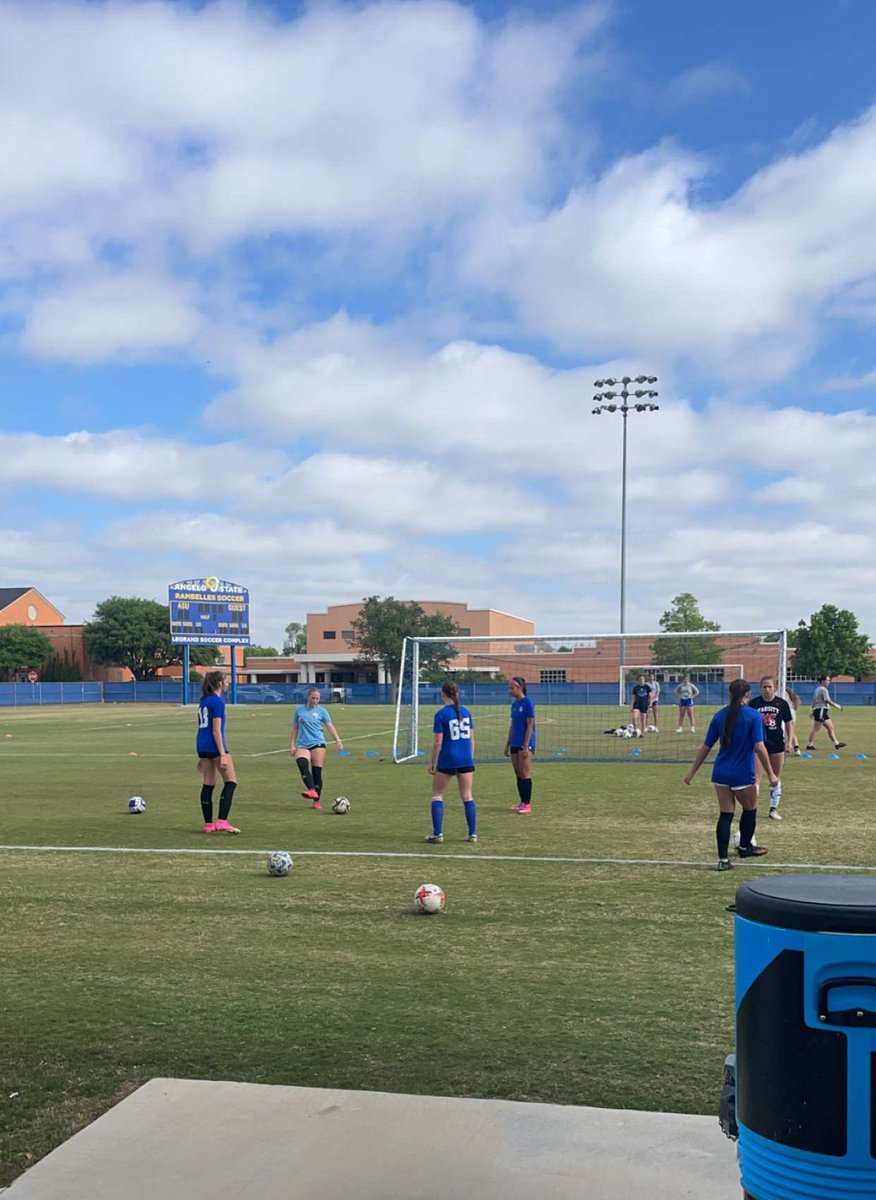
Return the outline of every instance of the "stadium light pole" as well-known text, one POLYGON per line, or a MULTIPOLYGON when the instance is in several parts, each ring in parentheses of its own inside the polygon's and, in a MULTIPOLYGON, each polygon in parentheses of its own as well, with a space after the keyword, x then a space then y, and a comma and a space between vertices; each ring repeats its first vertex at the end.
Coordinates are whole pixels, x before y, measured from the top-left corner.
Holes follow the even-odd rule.
MULTIPOLYGON (((640 375, 636 377, 607 378, 594 381, 594 387, 599 390, 593 398, 595 406, 592 410, 592 415, 620 412, 623 418, 622 463, 621 549, 620 568, 620 640, 619 657, 621 689, 624 685, 625 642, 626 562, 626 507, 627 485, 627 425, 630 412, 656 412, 660 407, 652 401, 660 394, 651 388, 657 381, 657 377, 640 375), (633 391, 629 390, 631 384, 637 385, 633 391)), ((624 703, 625 698, 621 690, 620 703, 624 703)))

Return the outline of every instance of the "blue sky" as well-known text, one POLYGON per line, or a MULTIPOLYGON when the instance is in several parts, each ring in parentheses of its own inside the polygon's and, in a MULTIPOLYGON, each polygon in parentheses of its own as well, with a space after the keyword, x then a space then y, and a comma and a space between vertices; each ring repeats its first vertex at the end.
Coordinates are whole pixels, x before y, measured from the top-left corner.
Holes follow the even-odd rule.
POLYGON ((678 591, 694 591, 706 613, 729 628, 792 625, 828 601, 853 608, 876 639, 872 471, 876 440, 876 238, 876 7, 864 0, 554 2, 154 3, 1 0, 0 138, 8 181, 0 197, 0 583, 35 586, 78 622, 107 594, 164 597, 169 580, 213 573, 250 587, 255 638, 279 645, 284 625, 309 611, 375 593, 492 606, 533 618, 541 631, 611 631, 617 623, 621 421, 590 416, 594 378, 643 370, 659 376, 660 412, 631 419, 627 628, 650 629, 678 591))

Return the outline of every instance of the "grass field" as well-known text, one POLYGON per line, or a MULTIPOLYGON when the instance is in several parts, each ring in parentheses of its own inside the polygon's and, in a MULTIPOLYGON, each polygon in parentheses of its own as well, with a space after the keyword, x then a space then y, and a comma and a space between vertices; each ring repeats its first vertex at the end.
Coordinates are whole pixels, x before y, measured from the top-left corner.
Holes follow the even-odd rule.
MULTIPOLYGON (((288 708, 243 707, 229 713, 228 734, 240 780, 232 817, 244 832, 237 838, 201 834, 191 709, 123 706, 0 711, 0 832, 2 872, 0 1075, 0 1186, 143 1081, 160 1075, 477 1096, 707 1113, 715 1112, 723 1058, 732 1045, 732 921, 725 908, 746 877, 795 865, 871 868, 875 761, 858 760, 855 752, 876 753, 876 721, 867 710, 846 711, 837 720, 849 748, 831 762, 826 741, 811 761, 788 761, 781 825, 763 820, 757 834, 771 855, 722 876, 713 871, 715 804, 706 767, 688 790, 678 765, 537 763, 531 818, 508 812, 517 798, 509 765, 484 765, 476 775, 480 842, 469 847, 458 799, 449 801, 443 846, 427 847, 430 787, 423 764, 396 766, 389 761, 392 715, 387 709, 349 707, 332 713, 352 753, 327 759, 326 796, 349 795, 353 808, 346 818, 310 810, 288 755, 288 708), (427 880, 445 887, 449 904, 440 918, 414 916, 411 893, 427 880), (267 876, 264 856, 272 848, 292 851, 296 866, 286 879, 267 876), (146 814, 129 816, 125 801, 135 793, 147 798, 146 814)), ((692 758, 700 739, 684 734, 692 758)))

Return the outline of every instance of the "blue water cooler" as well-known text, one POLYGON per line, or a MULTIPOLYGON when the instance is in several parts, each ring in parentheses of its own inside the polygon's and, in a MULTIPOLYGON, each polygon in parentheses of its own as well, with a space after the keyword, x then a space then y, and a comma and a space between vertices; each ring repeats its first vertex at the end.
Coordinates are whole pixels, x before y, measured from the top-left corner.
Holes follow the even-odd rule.
POLYGON ((744 1195, 749 1200, 876 1200, 876 880, 859 876, 788 876, 758 879, 741 886, 736 895, 736 1111, 739 1128, 739 1155, 744 1195))

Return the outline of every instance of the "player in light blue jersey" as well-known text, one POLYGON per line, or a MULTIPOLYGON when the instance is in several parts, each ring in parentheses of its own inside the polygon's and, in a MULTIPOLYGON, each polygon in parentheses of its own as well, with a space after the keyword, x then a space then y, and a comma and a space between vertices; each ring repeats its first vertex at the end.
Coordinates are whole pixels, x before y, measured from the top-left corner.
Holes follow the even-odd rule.
POLYGON ((225 738, 225 709, 224 694, 228 686, 228 679, 223 671, 209 671, 204 677, 198 711, 198 728, 196 742, 199 772, 202 778, 200 801, 204 822, 203 829, 204 833, 225 832, 235 834, 241 832, 228 819, 237 782, 234 766, 225 738), (218 775, 223 779, 223 788, 220 796, 218 820, 213 821, 213 795, 218 775))
POLYGON ((305 786, 302 796, 311 800, 313 809, 321 810, 320 796, 323 786, 323 768, 326 754, 325 733, 326 728, 335 741, 338 751, 343 750, 343 744, 327 710, 320 703, 320 688, 311 688, 307 695, 306 703, 296 708, 291 732, 290 753, 297 765, 305 786))
POLYGON ((460 797, 463 803, 468 830, 467 842, 477 842, 477 825, 476 804, 473 798, 474 748, 474 723, 470 712, 460 704, 458 686, 454 681, 445 681, 441 689, 441 694, 446 703, 435 715, 433 726, 433 743, 428 771, 433 778, 431 809, 433 832, 424 839, 429 843, 441 843, 443 839, 444 793, 452 777, 456 776, 460 797))
POLYGON ((766 855, 766 847, 756 845, 754 838, 757 810, 757 790, 755 760, 759 762, 772 788, 779 784, 765 745, 763 721, 760 712, 749 707, 751 687, 745 679, 736 679, 730 685, 730 704, 714 713, 704 742, 683 782, 689 785, 716 742, 720 741, 720 748, 713 767, 712 779, 719 805, 719 817, 716 829, 719 871, 730 869, 729 848, 730 832, 737 799, 742 807, 739 829, 739 856, 745 858, 766 855))
POLYGON ((515 773, 519 802, 510 810, 521 815, 531 814, 532 781, 531 776, 532 755, 536 744, 534 703, 528 698, 525 680, 521 677, 512 677, 509 682, 509 693, 512 699, 510 724, 504 752, 505 756, 510 757, 515 773))

